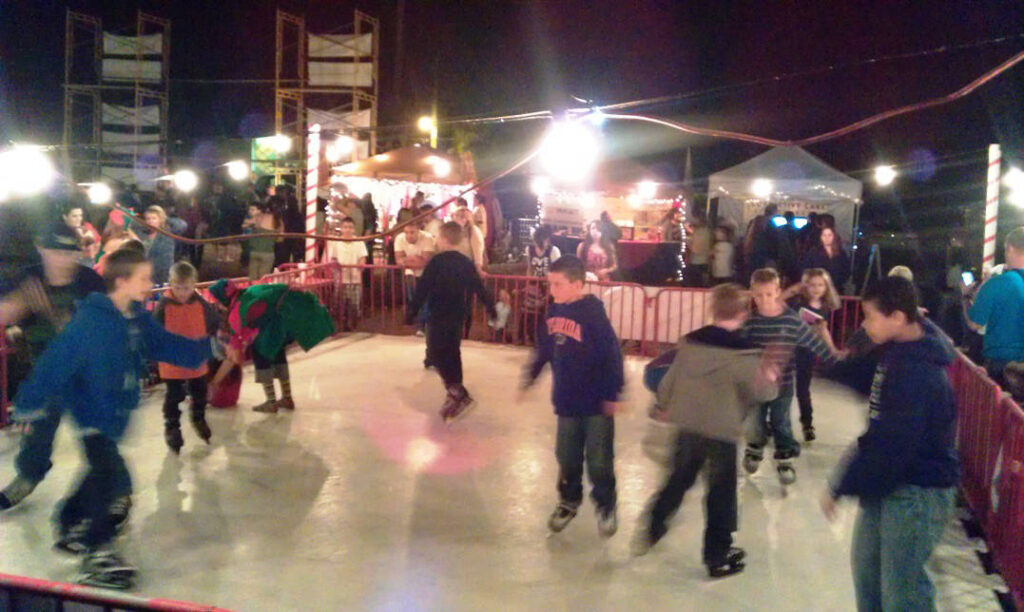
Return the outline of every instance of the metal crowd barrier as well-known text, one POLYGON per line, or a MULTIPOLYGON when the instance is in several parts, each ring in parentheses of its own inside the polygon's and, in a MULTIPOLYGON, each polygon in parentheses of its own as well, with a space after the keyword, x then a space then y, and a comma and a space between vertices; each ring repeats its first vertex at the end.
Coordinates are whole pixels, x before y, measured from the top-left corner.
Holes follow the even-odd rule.
POLYGON ((53 610, 73 610, 77 612, 137 611, 185 612, 228 612, 227 609, 185 602, 155 598, 147 598, 70 584, 4 574, 0 574, 0 610, 20 611, 53 610))
POLYGON ((961 485, 965 499, 982 527, 994 563, 1007 584, 1018 609, 1024 610, 1024 411, 989 378, 984 369, 974 364, 961 353, 950 370, 950 378, 957 395, 958 409, 957 445, 962 468, 961 485))
MULTIPOLYGON (((949 373, 958 398, 958 446, 963 470, 962 487, 968 503, 980 521, 997 564, 1019 607, 1024 610, 1024 418, 1024 413, 981 369, 961 354, 949 373)), ((709 289, 666 287, 647 287, 631 283, 588 282, 584 290, 601 300, 626 353, 652 355, 676 343, 679 337, 708 323, 709 289)), ((328 309, 340 333, 345 317, 343 270, 358 270, 362 296, 353 330, 394 335, 411 335, 416 328, 404 324, 407 297, 415 288, 416 278, 407 278, 401 266, 317 264, 312 266, 290 265, 255 282, 283 283, 314 293, 328 309)), ((482 304, 474 297, 466 335, 469 339, 512 345, 531 345, 541 316, 537 301, 547 302, 547 286, 542 278, 490 274, 483 279, 488 289, 509 307, 509 316, 500 330, 490 326, 482 304)), ((837 346, 842 346, 859 326, 863 317, 858 298, 847 297, 828 323, 837 346)), ((0 333, 0 400, 0 423, 6 422, 8 349, 0 333)), ((17 584, 56 584, 9 577, 0 579, 0 590, 11 581, 25 580, 17 584)), ((148 608, 120 606, 124 609, 206 610, 211 608, 148 608)), ((249 285, 248 279, 233 279, 243 286, 249 285)), ((200 286, 208 299, 208 282, 200 286)), ((63 594, 66 584, 51 590, 63 594)))

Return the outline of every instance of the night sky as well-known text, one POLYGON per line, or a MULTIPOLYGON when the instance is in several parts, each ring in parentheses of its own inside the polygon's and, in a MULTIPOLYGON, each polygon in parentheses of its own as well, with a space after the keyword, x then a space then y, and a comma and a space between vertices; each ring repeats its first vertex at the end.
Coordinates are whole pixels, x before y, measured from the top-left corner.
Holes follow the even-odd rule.
MULTIPOLYGON (((389 0, 354 4, 382 20, 381 125, 406 125, 428 110, 436 92, 441 118, 573 107, 570 95, 605 103, 711 89, 832 66, 835 70, 711 92, 637 111, 714 127, 780 138, 799 138, 832 129, 886 109, 951 92, 1024 48, 1024 3, 1017 1, 929 2, 692 2, 591 0, 587 2, 439 2, 389 0), (849 66, 872 58, 977 42, 1008 35, 1006 42, 900 60, 849 66), (401 45, 397 45, 399 6, 403 6, 401 45)), ((274 8, 306 15, 309 31, 327 32, 350 23, 353 3, 340 1, 162 1, 72 2, 0 0, 0 138, 58 143, 61 134, 64 12, 66 8, 101 16, 108 30, 132 25, 137 7, 172 20, 171 136, 185 153, 207 141, 267 134, 273 129, 271 85, 222 85, 188 82, 184 79, 273 78, 274 8)), ((840 169, 864 179, 866 170, 881 161, 899 165, 918 161, 891 191, 866 189, 865 199, 877 208, 903 203, 916 227, 954 222, 965 205, 981 203, 984 190, 984 147, 991 141, 1003 142, 1006 157, 1019 159, 1024 146, 1024 66, 1017 67, 967 100, 888 122, 809 150, 840 169)), ((695 176, 699 179, 763 151, 763 147, 690 137, 660 128, 608 127, 610 153, 634 157, 655 168, 667 179, 680 179, 686 147, 692 147, 695 176)), ((541 123, 479 128, 475 147, 482 167, 491 169, 522 153, 543 127, 541 123)))

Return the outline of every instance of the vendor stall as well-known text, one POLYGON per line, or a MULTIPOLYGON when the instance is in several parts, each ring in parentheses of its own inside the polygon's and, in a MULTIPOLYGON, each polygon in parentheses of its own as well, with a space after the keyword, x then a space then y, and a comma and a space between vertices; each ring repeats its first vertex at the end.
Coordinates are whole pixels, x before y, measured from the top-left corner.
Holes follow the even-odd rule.
POLYGON ((743 163, 710 176, 708 193, 709 209, 717 208, 717 219, 731 222, 741 236, 745 232, 750 221, 761 214, 768 204, 777 204, 779 215, 791 210, 796 217, 805 217, 812 212, 832 215, 835 219, 835 229, 845 244, 852 244, 861 202, 862 183, 840 172, 801 148, 793 146, 774 148, 743 163))

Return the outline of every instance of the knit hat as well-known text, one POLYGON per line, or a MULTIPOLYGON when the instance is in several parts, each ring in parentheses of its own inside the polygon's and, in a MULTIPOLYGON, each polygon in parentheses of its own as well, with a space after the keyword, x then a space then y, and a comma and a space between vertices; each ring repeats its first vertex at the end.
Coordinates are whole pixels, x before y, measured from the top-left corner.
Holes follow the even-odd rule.
POLYGON ((225 306, 229 305, 232 299, 239 291, 237 286, 233 283, 225 279, 220 279, 208 288, 209 293, 221 303, 225 306))
POLYGON ((80 239, 77 233, 70 227, 63 223, 57 223, 52 226, 51 230, 42 237, 41 245, 42 249, 59 250, 76 251, 80 249, 80 239))

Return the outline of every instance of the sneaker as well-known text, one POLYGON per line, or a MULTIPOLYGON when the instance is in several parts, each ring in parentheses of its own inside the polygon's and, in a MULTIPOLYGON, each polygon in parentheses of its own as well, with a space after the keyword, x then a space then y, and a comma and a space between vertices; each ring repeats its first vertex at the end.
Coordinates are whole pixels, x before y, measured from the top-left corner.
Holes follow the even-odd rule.
POLYGON ((813 442, 816 438, 816 434, 815 429, 813 425, 804 425, 803 430, 804 440, 807 442, 813 442))
POLYGON ((780 460, 777 465, 778 478, 782 485, 790 485, 796 482, 797 478, 796 472, 791 460, 780 460))
POLYGON ((178 454, 183 446, 183 439, 181 431, 179 427, 169 426, 165 428, 165 441, 168 447, 173 453, 178 454))
POLYGON ((212 436, 212 432, 205 418, 200 418, 191 420, 193 428, 198 436, 208 445, 212 436))
POLYGON ((562 531, 576 515, 577 508, 563 502, 557 505, 548 522, 548 527, 552 532, 557 533, 562 531))
POLYGON ((276 402, 277 408, 291 411, 295 411, 295 404, 293 398, 289 397, 284 397, 276 402))
POLYGON ((277 400, 268 400, 258 405, 253 407, 253 411, 263 413, 276 413, 278 410, 277 400))
POLYGON ((105 547, 90 552, 83 561, 81 572, 76 581, 79 584, 118 589, 126 589, 132 587, 134 577, 138 569, 124 560, 119 553, 111 548, 105 547))
POLYGON ((127 524, 132 505, 132 500, 130 496, 126 495, 114 499, 107 511, 114 524, 115 529, 119 533, 123 531, 127 524))
POLYGON ((424 359, 423 363, 424 369, 430 369, 434 367, 433 363, 428 359, 424 359))
POLYGON ((16 505, 26 498, 36 487, 38 483, 26 479, 19 475, 0 492, 0 510, 6 510, 16 505))
POLYGON ((460 396, 456 396, 456 401, 447 414, 445 420, 450 422, 465 417, 475 406, 475 401, 464 389, 460 396))
POLYGON ((460 401, 459 397, 450 392, 446 394, 445 400, 440 411, 440 415, 445 423, 449 422, 455 409, 458 405, 460 401))
POLYGON ((752 475, 758 471, 761 462, 763 458, 763 451, 760 449, 756 449, 748 447, 745 452, 743 460, 743 467, 747 474, 752 475))
POLYGON ((615 506, 605 509, 598 509, 597 514, 598 533, 601 537, 608 538, 612 536, 616 533, 618 525, 617 518, 617 511, 615 506))
POLYGON ((86 519, 72 526, 58 525, 54 549, 58 551, 73 555, 85 555, 88 551, 88 547, 84 544, 84 539, 90 527, 90 521, 86 519))
POLYGON ((667 532, 667 526, 663 525, 659 526, 641 523, 631 541, 630 548, 633 556, 644 556, 667 532))
POLYGON ((723 561, 716 563, 709 563, 707 566, 710 578, 718 578, 733 575, 743 571, 745 567, 744 561, 746 554, 744 550, 737 547, 732 547, 729 551, 723 561))

